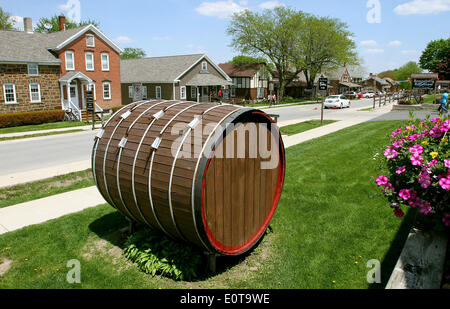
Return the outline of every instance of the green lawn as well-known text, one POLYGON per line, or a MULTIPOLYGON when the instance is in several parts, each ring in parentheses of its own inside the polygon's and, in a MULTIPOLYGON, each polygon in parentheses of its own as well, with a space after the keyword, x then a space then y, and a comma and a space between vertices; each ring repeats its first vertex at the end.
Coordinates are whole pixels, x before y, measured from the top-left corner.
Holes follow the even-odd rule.
POLYGON ((93 179, 91 169, 59 176, 50 179, 33 182, 28 184, 18 185, 11 187, 0 189, 0 208, 9 206, 46 197, 53 195, 84 188, 96 185, 93 179))
POLYGON ((38 137, 49 136, 66 134, 73 133, 84 132, 84 130, 80 129, 75 129, 71 130, 63 131, 50 132, 44 133, 30 134, 18 136, 6 137, 0 137, 0 142, 15 140, 31 138, 38 137))
MULTIPOLYGON (((311 121, 307 121, 287 126, 281 127, 280 130, 283 135, 287 135, 289 136, 301 133, 318 127, 321 127, 322 125, 320 120, 309 120, 311 121)), ((337 122, 336 121, 330 120, 324 120, 323 125, 327 125, 333 123, 337 122)))
POLYGON ((25 132, 56 129, 69 128, 73 127, 86 126, 87 124, 83 122, 57 122, 53 123, 49 123, 37 125, 31 125, 15 127, 3 128, 0 129, 0 134, 16 133, 25 132))
POLYGON ((298 289, 319 288, 323 289, 344 288, 383 288, 390 276, 414 218, 414 212, 409 212, 404 220, 396 218, 381 195, 374 181, 379 172, 372 156, 389 141, 388 135, 400 122, 389 121, 364 123, 290 148, 286 151, 287 168, 284 191, 277 211, 271 223, 274 232, 267 234, 257 248, 243 258, 218 258, 218 274, 211 276, 204 276, 193 282, 176 281, 159 276, 152 277, 141 272, 120 254, 126 237, 118 230, 127 224, 123 217, 110 206, 103 205, 39 225, 29 227, 0 236, 0 261, 4 258, 8 259, 11 267, 0 279, 0 288, 211 288, 230 289, 237 288, 268 289, 277 288, 298 289), (381 261, 382 284, 369 285, 365 277, 370 269, 365 265, 371 258, 381 261), (66 279, 67 269, 66 262, 77 258, 81 263, 81 284, 67 284, 66 279))

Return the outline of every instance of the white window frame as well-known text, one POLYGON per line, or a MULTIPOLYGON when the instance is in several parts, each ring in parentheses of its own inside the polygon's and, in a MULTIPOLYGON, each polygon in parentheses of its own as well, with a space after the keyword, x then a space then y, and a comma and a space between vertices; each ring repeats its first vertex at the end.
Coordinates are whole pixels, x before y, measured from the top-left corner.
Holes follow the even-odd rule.
POLYGON ((191 89, 191 98, 197 98, 197 87, 192 86, 191 89))
POLYGON ((38 83, 31 83, 29 84, 30 98, 30 102, 33 103, 41 103, 41 91, 40 84, 38 83), (38 100, 33 100, 32 86, 34 85, 37 85, 37 87, 39 98, 38 100))
POLYGON ((129 98, 134 98, 134 88, 133 86, 129 86, 128 88, 129 94, 129 98))
POLYGON ((162 91, 161 86, 156 86, 155 89, 155 98, 157 99, 161 99, 162 97, 162 91), (159 97, 158 94, 158 88, 159 90, 159 97))
POLYGON ((102 71, 110 71, 110 61, 109 54, 107 53, 102 53, 101 56, 101 61, 102 71), (106 56, 106 60, 104 61, 103 57, 106 56), (104 64, 107 64, 106 69, 104 65, 104 64))
POLYGON ((205 61, 203 61, 202 64, 202 70, 204 71, 208 70, 208 63, 205 61))
POLYGON ((95 36, 91 34, 87 34, 86 37, 86 47, 95 47, 95 36), (87 38, 92 38, 92 45, 89 45, 89 39, 87 38))
POLYGON ((148 93, 147 86, 142 86, 142 96, 144 99, 148 98, 148 93))
POLYGON ((111 83, 109 82, 103 82, 102 85, 103 99, 106 100, 111 100, 111 83), (108 85, 108 94, 109 94, 106 98, 105 93, 105 85, 108 85))
POLYGON ((65 66, 67 71, 74 71, 75 69, 75 61, 74 52, 72 51, 66 51, 65 54, 65 66), (69 67, 68 64, 68 55, 71 55, 72 63, 72 67, 69 67))
POLYGON ((180 99, 186 99, 186 86, 181 86, 180 89, 180 99))
POLYGON ((28 69, 28 75, 31 76, 39 76, 39 65, 37 64, 29 64, 27 65, 28 69), (32 73, 30 69, 30 68, 34 68, 35 66, 36 72, 37 73, 32 73))
POLYGON ((94 53, 90 52, 86 52, 85 55, 85 61, 86 67, 86 71, 90 71, 91 72, 95 70, 94 53), (88 55, 92 56, 92 68, 88 68, 88 55))
POLYGON ((6 83, 3 85, 3 89, 5 104, 17 104, 17 97, 16 88, 15 84, 11 83, 6 83), (6 86, 12 86, 13 88, 14 101, 7 101, 6 92, 6 86))

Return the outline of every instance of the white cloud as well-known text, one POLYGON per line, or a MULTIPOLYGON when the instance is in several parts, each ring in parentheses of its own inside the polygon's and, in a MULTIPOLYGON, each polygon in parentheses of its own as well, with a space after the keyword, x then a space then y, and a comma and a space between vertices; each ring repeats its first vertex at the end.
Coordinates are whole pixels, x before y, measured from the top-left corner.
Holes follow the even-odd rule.
POLYGON ((169 36, 161 36, 159 37, 153 37, 152 40, 157 41, 168 41, 173 39, 169 36))
POLYGON ((120 36, 114 39, 114 41, 118 43, 132 43, 134 40, 129 37, 125 36, 120 36))
POLYGON ((394 40, 394 41, 389 42, 388 46, 393 47, 398 47, 402 45, 402 42, 398 40, 394 40))
POLYGON ((18 29, 19 30, 24 30, 24 28, 23 17, 19 16, 10 16, 8 20, 12 23, 13 23, 14 27, 18 29))
POLYGON ((231 0, 226 1, 206 2, 201 3, 200 6, 195 9, 196 12, 201 15, 213 17, 226 18, 230 17, 232 14, 241 12, 245 10, 244 4, 239 4, 231 0))
POLYGON ((259 5, 260 8, 265 9, 272 9, 276 7, 283 6, 284 8, 285 4, 278 2, 280 1, 274 0, 276 1, 267 1, 260 4, 259 5))
POLYGON ((81 21, 81 4, 79 0, 67 0, 66 4, 61 4, 57 6, 59 10, 65 11, 66 13, 66 17, 69 19, 78 23, 81 21))
POLYGON ((385 51, 382 49, 367 49, 366 52, 372 54, 382 53, 385 51))
POLYGON ((379 44, 374 40, 365 40, 360 42, 362 46, 376 46, 379 44))
POLYGON ((394 12, 399 15, 408 15, 419 14, 423 15, 430 14, 436 14, 448 11, 450 11, 450 0, 411 0, 394 8, 394 12))

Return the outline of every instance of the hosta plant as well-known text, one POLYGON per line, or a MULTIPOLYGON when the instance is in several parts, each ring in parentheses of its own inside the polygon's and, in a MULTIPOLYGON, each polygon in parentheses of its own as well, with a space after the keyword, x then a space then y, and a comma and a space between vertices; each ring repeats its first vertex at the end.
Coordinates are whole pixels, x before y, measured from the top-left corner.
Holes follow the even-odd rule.
POLYGON ((423 121, 412 118, 405 127, 398 128, 391 133, 391 143, 383 149, 383 156, 380 156, 384 173, 377 178, 376 182, 389 202, 390 206, 397 217, 403 217, 408 207, 417 209, 422 217, 421 221, 426 222, 428 226, 438 230, 450 227, 450 176, 449 139, 450 121, 449 117, 432 118, 428 117, 423 121))

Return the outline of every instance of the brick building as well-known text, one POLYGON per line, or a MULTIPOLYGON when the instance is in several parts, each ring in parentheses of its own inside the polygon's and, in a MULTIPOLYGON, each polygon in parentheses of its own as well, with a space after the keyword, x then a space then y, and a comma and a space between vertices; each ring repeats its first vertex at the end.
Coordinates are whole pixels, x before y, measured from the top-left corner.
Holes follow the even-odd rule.
POLYGON ((65 29, 65 19, 62 15, 60 19, 60 31, 48 34, 34 33, 32 29, 32 22, 30 18, 24 18, 25 31, 0 30, 0 96, 0 113, 24 112, 40 110, 71 109, 80 120, 86 107, 85 92, 89 89, 93 90, 97 110, 106 109, 121 105, 120 66, 120 54, 122 50, 95 26, 89 25, 72 29, 65 29))

